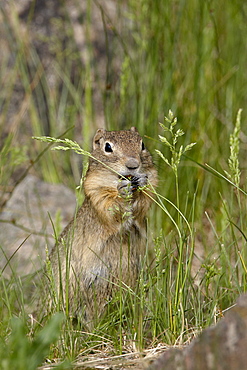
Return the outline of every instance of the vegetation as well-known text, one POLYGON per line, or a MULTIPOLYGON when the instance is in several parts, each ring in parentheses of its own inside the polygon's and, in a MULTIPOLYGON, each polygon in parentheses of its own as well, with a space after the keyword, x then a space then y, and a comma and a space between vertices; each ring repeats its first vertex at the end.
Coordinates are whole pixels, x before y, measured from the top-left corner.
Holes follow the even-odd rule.
MULTIPOLYGON (((76 43, 68 9, 63 5, 63 16, 49 20, 56 31, 51 37, 43 35, 33 41, 30 33, 23 30, 22 20, 12 2, 10 11, 0 4, 1 29, 5 31, 4 52, 1 56, 0 127, 0 178, 2 203, 30 169, 48 182, 62 182, 74 189, 80 182, 80 169, 77 153, 86 155, 99 118, 98 97, 107 129, 127 129, 134 124, 145 138, 145 143, 154 156, 159 173, 159 186, 148 222, 149 242, 138 286, 135 292, 128 289, 120 289, 119 294, 109 305, 108 312, 92 333, 84 332, 65 316, 53 315, 42 325, 34 324, 27 315, 25 297, 26 284, 13 272, 12 280, 7 280, 0 274, 0 369, 34 369, 46 360, 59 362, 61 368, 69 368, 72 361, 90 353, 106 352, 109 356, 135 350, 141 351, 163 343, 171 345, 188 343, 201 329, 217 321, 247 287, 246 187, 245 183, 246 153, 246 131, 240 126, 246 119, 246 91, 247 83, 246 58, 247 5, 242 1, 229 2, 209 0, 204 2, 176 0, 169 1, 131 0, 116 2, 116 17, 111 16, 102 2, 88 0, 81 26, 85 32, 87 58, 83 59, 76 43), (100 15, 105 34, 105 69, 99 68, 94 45, 91 41, 94 30, 92 11, 97 11, 100 15), (60 139, 61 143, 75 150, 59 151, 50 150, 54 140, 47 144, 31 138, 42 135, 60 139), (38 44, 46 46, 52 58, 52 72, 45 65, 42 53, 37 51, 38 44), (54 82, 49 82, 51 73, 54 82), (81 150, 74 142, 80 143, 81 150)), ((30 30, 37 11, 34 1, 28 13, 26 27, 30 30)), ((87 156, 79 156, 85 171, 87 156)), ((82 12, 79 3, 75 2, 78 13, 82 12)))

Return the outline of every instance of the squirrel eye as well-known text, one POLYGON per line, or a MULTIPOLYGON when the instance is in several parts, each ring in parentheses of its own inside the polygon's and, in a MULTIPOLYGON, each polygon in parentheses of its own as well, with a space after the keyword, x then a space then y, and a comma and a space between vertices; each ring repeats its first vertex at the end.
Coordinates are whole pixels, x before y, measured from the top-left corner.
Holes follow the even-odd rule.
POLYGON ((145 150, 145 146, 143 142, 142 143, 142 150, 145 150))
POLYGON ((105 145, 105 152, 113 152, 112 148, 110 144, 111 143, 106 142, 105 145))

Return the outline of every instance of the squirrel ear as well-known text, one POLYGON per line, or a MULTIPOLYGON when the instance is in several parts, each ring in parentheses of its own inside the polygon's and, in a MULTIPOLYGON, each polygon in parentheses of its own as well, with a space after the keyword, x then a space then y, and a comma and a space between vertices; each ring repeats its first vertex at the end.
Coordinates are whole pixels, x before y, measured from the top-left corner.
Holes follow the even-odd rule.
POLYGON ((137 132, 139 131, 135 128, 137 127, 131 127, 130 130, 132 132, 137 132))
POLYGON ((97 130, 93 139, 93 150, 97 149, 100 145, 100 140, 103 136, 105 132, 105 131, 106 130, 101 128, 97 130))

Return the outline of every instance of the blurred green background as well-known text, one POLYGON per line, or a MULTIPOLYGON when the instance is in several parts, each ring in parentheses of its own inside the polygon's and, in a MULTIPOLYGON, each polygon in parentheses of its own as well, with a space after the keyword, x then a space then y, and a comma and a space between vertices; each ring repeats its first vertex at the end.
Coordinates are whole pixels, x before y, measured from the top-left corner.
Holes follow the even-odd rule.
MULTIPOLYGON (((183 241, 189 249, 194 244, 200 260, 198 269, 203 268, 203 280, 205 302, 210 302, 203 317, 199 297, 195 325, 202 326, 212 322, 214 317, 214 309, 228 307, 240 292, 246 291, 246 197, 208 167, 202 167, 206 164, 225 176, 224 171, 229 171, 230 137, 234 130, 238 110, 242 107, 241 130, 235 135, 240 147, 235 154, 241 172, 240 187, 246 190, 246 159, 247 133, 246 129, 247 75, 247 2, 240 0, 231 1, 215 0, 198 1, 194 0, 132 0, 36 1, 28 0, 23 2, 0 2, 0 175, 0 196, 1 206, 5 203, 15 187, 28 172, 33 173, 48 182, 63 183, 73 189, 79 184, 84 160, 72 152, 51 151, 45 143, 32 139, 32 136, 66 137, 77 141, 85 150, 89 150, 95 130, 102 126, 110 130, 126 129, 136 126, 152 154, 159 173, 159 193, 176 205, 179 196, 179 207, 191 225, 195 245, 187 235, 188 231, 184 225, 181 230, 183 241), (165 135, 159 124, 168 114, 170 108, 178 119, 177 127, 185 132, 178 143, 185 146, 192 142, 198 143, 181 160, 178 170, 178 195, 173 170, 156 154, 155 149, 159 150, 170 160, 170 149, 161 143, 158 135, 165 135)), ((155 238, 163 253, 169 259, 174 252, 176 265, 176 247, 174 225, 164 211, 156 205, 149 214, 149 226, 151 237, 155 238)), ((172 204, 166 203, 169 214, 175 218, 179 217, 172 204)), ((192 306, 197 302, 194 295, 192 306)))

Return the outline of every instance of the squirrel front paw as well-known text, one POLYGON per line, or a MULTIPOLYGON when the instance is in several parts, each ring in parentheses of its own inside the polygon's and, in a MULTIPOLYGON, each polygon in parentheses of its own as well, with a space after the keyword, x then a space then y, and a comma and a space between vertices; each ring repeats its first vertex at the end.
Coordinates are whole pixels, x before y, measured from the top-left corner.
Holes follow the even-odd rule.
POLYGON ((138 174, 138 176, 128 175, 129 176, 120 177, 119 183, 118 186, 118 190, 121 196, 122 195, 130 195, 134 192, 138 190, 139 188, 144 186, 147 185, 147 179, 148 179, 147 175, 143 174, 138 174))

